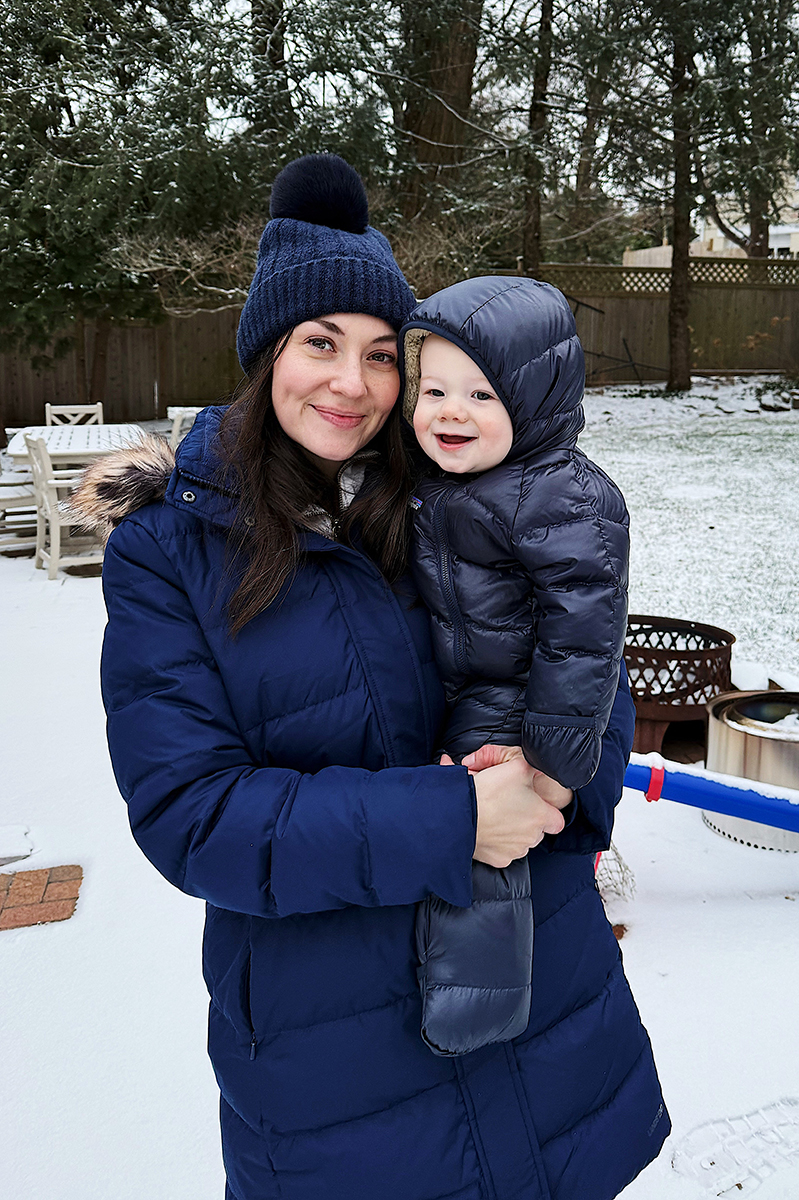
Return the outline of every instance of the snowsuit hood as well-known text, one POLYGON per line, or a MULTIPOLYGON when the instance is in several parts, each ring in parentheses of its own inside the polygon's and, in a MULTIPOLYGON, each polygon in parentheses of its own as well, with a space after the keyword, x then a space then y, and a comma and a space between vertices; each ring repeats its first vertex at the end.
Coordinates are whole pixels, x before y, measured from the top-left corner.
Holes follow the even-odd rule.
POLYGON ((404 413, 410 421, 418 398, 420 353, 424 334, 434 333, 453 343, 470 356, 497 392, 512 420, 515 439, 505 462, 519 461, 531 455, 558 448, 573 448, 584 423, 582 400, 585 378, 584 357, 572 313, 564 296, 551 285, 526 278, 484 276, 464 281, 441 291, 416 306, 399 335, 399 360, 405 386, 404 413))

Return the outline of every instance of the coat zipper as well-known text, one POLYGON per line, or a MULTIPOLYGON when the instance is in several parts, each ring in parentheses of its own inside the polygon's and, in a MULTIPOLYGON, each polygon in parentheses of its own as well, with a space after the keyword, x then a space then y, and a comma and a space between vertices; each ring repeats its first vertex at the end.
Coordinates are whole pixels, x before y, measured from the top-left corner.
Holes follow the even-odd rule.
POLYGON ((464 676, 468 673, 468 667, 465 648, 466 637, 465 624, 457 601, 451 576, 451 565, 449 547, 446 536, 446 510, 451 491, 445 489, 436 500, 433 512, 433 524, 438 555, 439 576, 449 616, 452 622, 455 636, 454 641, 454 657, 456 666, 464 676))
POLYGON ((246 987, 247 1009, 246 1014, 251 1034, 249 1060, 254 1060, 256 1056, 257 1040, 252 1013, 252 945, 250 941, 247 968, 246 987))

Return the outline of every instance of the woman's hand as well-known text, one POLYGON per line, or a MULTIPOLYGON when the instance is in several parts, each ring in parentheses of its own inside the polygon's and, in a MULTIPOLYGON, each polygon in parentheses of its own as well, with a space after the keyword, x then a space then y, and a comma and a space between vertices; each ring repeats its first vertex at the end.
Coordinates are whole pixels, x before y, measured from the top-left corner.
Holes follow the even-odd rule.
MULTIPOLYGON (((514 860, 525 856, 529 850, 540 843, 546 833, 557 834, 564 828, 564 819, 558 809, 543 799, 534 788, 534 771, 520 753, 506 756, 506 761, 473 772, 477 799, 477 835, 473 858, 494 867, 506 867, 514 860)), ((452 759, 445 755, 440 762, 445 765, 452 764, 452 759)))
MULTIPOLYGON (((488 743, 461 759, 463 764, 472 774, 522 755, 521 746, 504 746, 488 743)), ((538 795, 548 803, 561 810, 567 807, 573 798, 572 790, 564 787, 555 780, 547 776, 543 772, 534 769, 534 788, 538 795)))

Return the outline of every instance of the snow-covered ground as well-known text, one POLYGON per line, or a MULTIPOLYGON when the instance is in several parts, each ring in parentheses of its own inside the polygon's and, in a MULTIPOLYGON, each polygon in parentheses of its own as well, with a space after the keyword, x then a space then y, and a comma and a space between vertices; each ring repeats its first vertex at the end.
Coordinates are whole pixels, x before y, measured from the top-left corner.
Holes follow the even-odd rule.
POLYGON ((612 476, 623 490, 631 513, 631 568, 630 609, 632 613, 666 615, 718 625, 736 634, 738 657, 763 663, 768 669, 799 673, 799 409, 773 413, 761 410, 757 397, 763 378, 737 382, 695 379, 693 391, 672 399, 657 385, 624 385, 589 391, 586 396, 586 426, 579 445, 612 476))
MULTIPOLYGON (((206 998, 200 975, 201 903, 175 892, 145 861, 131 839, 106 754, 97 667, 104 618, 99 580, 63 576, 51 583, 28 560, 0 558, 3 622, 3 756, 0 827, 27 825, 36 852, 3 872, 80 862, 86 873, 75 917, 64 923, 0 933, 0 1187, 4 1195, 54 1200, 222 1200, 223 1177, 218 1145, 216 1088, 204 1051, 206 998)), ((625 1200, 700 1200, 719 1195, 794 1200, 799 1196, 799 1047, 795 1013, 799 985, 799 856, 757 851, 727 842, 703 826, 699 812, 665 801, 649 806, 639 793, 627 792, 619 809, 615 841, 637 880, 634 898, 610 900, 610 917, 628 927, 622 943, 626 968, 654 1046, 675 1131, 660 1158, 624 1194, 625 1200), (757 1160, 773 1173, 760 1185, 747 1166, 757 1160)), ((775 669, 799 670, 797 561, 799 412, 751 413, 754 384, 718 388, 705 382, 687 400, 669 401, 654 388, 620 387, 590 394, 583 446, 623 485, 633 518, 632 606, 635 611, 671 614, 720 624, 738 634, 742 655, 775 669)))

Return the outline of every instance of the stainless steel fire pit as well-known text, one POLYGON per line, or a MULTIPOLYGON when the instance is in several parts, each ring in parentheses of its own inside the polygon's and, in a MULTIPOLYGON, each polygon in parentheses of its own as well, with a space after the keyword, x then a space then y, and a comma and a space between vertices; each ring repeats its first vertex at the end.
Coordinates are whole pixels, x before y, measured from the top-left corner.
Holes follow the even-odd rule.
MULTIPOLYGON (((706 706, 709 714, 707 768, 721 773, 780 786, 799 789, 799 692, 768 691, 764 692, 731 692, 719 696, 706 706)), ((721 814, 703 812, 703 821, 714 831, 737 842, 757 848, 799 852, 799 834, 721 814)))

